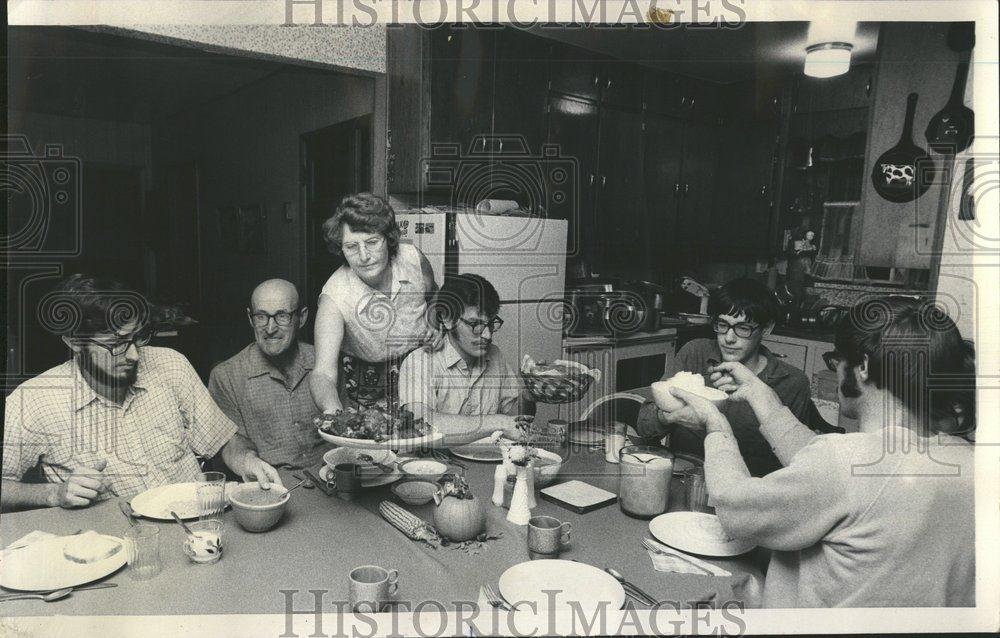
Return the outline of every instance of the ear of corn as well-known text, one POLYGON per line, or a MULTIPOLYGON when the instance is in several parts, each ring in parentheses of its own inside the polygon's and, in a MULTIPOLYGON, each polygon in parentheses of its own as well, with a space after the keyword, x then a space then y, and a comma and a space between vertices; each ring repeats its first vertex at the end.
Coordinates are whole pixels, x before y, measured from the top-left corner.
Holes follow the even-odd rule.
POLYGON ((380 514, 391 524, 412 540, 422 540, 436 547, 440 539, 433 526, 395 503, 388 501, 382 501, 379 506, 380 514))

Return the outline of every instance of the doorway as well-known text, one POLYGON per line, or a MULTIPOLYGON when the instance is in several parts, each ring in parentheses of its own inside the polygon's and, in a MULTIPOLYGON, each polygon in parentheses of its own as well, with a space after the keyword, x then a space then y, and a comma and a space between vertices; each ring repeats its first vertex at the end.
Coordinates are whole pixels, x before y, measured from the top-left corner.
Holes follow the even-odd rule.
MULTIPOLYGON (((305 216, 305 301, 315 313, 322 287, 333 272, 346 262, 329 251, 323 236, 322 225, 334 212, 341 199, 348 194, 371 190, 372 144, 372 116, 369 114, 303 134, 300 136, 302 205, 305 216)), ((312 342, 313 330, 311 321, 305 328, 303 338, 312 342)))

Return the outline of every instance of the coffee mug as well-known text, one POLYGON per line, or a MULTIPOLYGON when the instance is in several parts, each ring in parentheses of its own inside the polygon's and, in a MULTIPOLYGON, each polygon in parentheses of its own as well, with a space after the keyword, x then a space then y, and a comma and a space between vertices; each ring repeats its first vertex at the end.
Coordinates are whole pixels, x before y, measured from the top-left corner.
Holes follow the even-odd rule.
POLYGON ((530 554, 539 554, 548 557, 558 556, 563 545, 567 544, 570 539, 571 525, 568 521, 564 523, 555 518, 547 516, 537 516, 531 518, 528 523, 527 543, 530 554))
POLYGON ((395 594, 398 588, 398 571, 394 569, 390 570, 372 565, 354 568, 349 575, 349 591, 351 610, 355 612, 378 613, 388 603, 391 596, 395 594))
POLYGON ((333 469, 333 476, 335 487, 338 492, 353 492, 361 489, 361 478, 358 464, 354 463, 341 463, 335 465, 333 469))

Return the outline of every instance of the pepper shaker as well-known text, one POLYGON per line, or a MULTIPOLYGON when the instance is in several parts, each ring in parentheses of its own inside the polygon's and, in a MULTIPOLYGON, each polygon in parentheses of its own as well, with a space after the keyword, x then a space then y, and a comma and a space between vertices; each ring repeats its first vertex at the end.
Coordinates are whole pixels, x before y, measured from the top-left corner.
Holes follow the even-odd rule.
POLYGON ((503 464, 501 464, 496 466, 494 474, 494 486, 492 496, 492 502, 495 506, 500 507, 504 505, 504 490, 507 479, 507 472, 503 464))

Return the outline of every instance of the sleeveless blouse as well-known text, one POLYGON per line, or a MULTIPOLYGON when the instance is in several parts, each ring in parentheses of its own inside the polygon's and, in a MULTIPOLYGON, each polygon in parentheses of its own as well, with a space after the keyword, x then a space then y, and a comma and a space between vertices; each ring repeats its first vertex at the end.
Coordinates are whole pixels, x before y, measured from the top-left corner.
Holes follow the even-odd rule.
POLYGON ((345 330, 341 352, 367 362, 382 362, 402 357, 420 345, 425 329, 426 291, 419 250, 410 244, 400 244, 397 256, 389 261, 392 277, 389 297, 374 289, 361 280, 347 264, 333 273, 324 286, 321 293, 327 295, 341 312, 345 323, 345 330))

